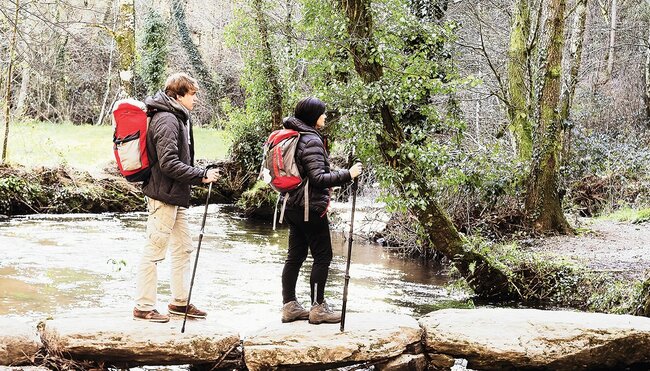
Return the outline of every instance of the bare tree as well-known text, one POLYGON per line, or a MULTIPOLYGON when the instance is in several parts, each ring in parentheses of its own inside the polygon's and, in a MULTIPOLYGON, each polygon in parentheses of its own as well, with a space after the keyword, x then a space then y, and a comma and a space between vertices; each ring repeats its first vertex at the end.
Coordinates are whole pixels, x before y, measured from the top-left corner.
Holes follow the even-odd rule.
POLYGON ((607 57, 607 65, 606 70, 605 81, 609 81, 612 75, 614 62, 615 43, 616 39, 617 22, 618 0, 611 0, 611 3, 609 15, 610 26, 609 31, 609 45, 607 57))
POLYGON ((578 0, 575 9, 575 15, 570 42, 570 47, 569 64, 570 62, 569 72, 566 77, 566 85, 562 92, 560 100, 560 120, 563 121, 569 120, 570 110, 578 81, 578 74, 582 58, 582 54, 587 12, 587 0, 578 0))
POLYGON ((15 9, 13 23, 13 28, 12 37, 9 46, 9 61, 7 70, 6 83, 5 90, 6 88, 5 97, 5 129, 2 152, 2 163, 6 163, 9 133, 9 129, 11 117, 11 86, 13 71, 13 66, 15 62, 15 51, 16 47, 20 12, 20 0, 15 0, 15 9))
MULTIPOLYGON (((108 71, 106 79, 106 86, 104 95, 101 106, 101 110, 95 123, 95 125, 101 125, 103 122, 106 115, 106 108, 111 88, 112 75, 113 63, 113 56, 114 50, 115 38, 111 38, 111 46, 109 54, 108 71)), ((118 13, 116 9, 112 12, 114 13, 113 26, 111 32, 114 35, 117 27, 118 13)), ((118 5, 118 0, 114 0, 115 5, 118 5)))

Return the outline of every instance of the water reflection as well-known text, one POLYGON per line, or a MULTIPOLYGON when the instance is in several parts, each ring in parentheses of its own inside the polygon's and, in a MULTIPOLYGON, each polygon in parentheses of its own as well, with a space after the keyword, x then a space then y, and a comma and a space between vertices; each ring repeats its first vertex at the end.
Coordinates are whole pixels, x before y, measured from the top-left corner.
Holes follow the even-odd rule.
MULTIPOLYGON (((123 214, 84 214, 24 216, 0 221, 0 315, 13 314, 36 316, 98 307, 113 308, 130 313, 136 265, 144 241, 145 215, 141 213, 123 214)), ((281 305, 281 271, 286 252, 287 229, 272 231, 270 225, 240 218, 226 206, 210 205, 193 295, 194 302, 226 320, 235 323, 244 331, 278 319, 281 305)), ((354 241, 348 307, 350 311, 390 312, 422 315, 440 301, 456 300, 440 287, 447 282, 447 276, 430 263, 400 258, 374 245, 354 241)), ((333 232, 334 256, 326 298, 340 308, 347 246, 344 232, 333 232)), ((163 262, 159 267, 159 309, 163 309, 169 297, 169 263, 163 262)), ((302 269, 297 288, 297 296, 308 306, 310 257, 302 269)), ((197 239, 203 207, 189 209, 192 233, 197 239)))

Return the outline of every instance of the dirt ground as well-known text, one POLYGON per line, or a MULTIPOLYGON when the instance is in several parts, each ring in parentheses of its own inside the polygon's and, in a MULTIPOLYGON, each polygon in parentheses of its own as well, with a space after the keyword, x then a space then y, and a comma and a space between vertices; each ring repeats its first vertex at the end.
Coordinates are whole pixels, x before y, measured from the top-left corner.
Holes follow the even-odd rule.
POLYGON ((582 219, 573 225, 578 229, 578 234, 574 236, 560 236, 526 241, 526 247, 532 251, 559 258, 565 256, 597 271, 610 272, 632 278, 640 279, 650 276, 650 223, 635 224, 628 222, 620 222, 608 220, 582 219))

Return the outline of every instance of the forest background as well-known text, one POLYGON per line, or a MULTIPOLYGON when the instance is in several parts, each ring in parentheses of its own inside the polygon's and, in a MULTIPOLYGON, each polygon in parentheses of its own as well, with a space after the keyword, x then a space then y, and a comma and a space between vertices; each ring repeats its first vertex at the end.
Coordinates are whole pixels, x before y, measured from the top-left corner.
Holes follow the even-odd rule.
MULTIPOLYGON (((328 103, 328 134, 341 166, 352 149, 369 167, 364 183, 380 185, 387 210, 394 214, 385 238, 419 253, 446 259, 480 299, 563 305, 617 312, 650 314, 649 281, 643 278, 630 285, 623 280, 524 252, 518 242, 531 236, 581 233, 579 220, 633 207, 638 223, 647 220, 649 199, 650 53, 650 0, 511 0, 507 1, 345 0, 331 1, 313 0, 172 1, 2 0, 0 11, 0 66, 3 133, 0 213, 13 214, 21 207, 37 211, 46 201, 9 149, 16 132, 54 125, 71 138, 92 125, 110 136, 110 107, 117 97, 128 95, 141 99, 159 89, 170 72, 187 71, 199 80, 201 103, 194 114, 194 123, 212 132, 211 140, 228 149, 229 196, 246 208, 273 203, 274 194, 254 183, 261 156, 260 145, 271 130, 278 128, 299 98, 314 94, 328 103)), ((116 200, 103 208, 112 210, 126 192, 122 187, 111 193, 116 200)), ((67 192, 58 197, 75 199, 76 195, 67 192)))

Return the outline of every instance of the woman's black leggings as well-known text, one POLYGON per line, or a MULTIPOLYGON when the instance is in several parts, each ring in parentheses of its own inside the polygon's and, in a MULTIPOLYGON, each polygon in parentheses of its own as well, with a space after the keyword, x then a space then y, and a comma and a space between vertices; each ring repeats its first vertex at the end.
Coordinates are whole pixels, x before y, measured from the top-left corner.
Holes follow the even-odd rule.
POLYGON ((328 219, 326 215, 322 217, 316 212, 310 212, 309 221, 304 222, 304 212, 286 209, 284 218, 289 225, 289 241, 288 254, 282 274, 282 285, 283 303, 296 300, 295 289, 300 269, 307 256, 309 248, 313 258, 313 262, 310 279, 311 303, 322 303, 324 299, 324 291, 328 275, 329 265, 333 257, 328 219))

